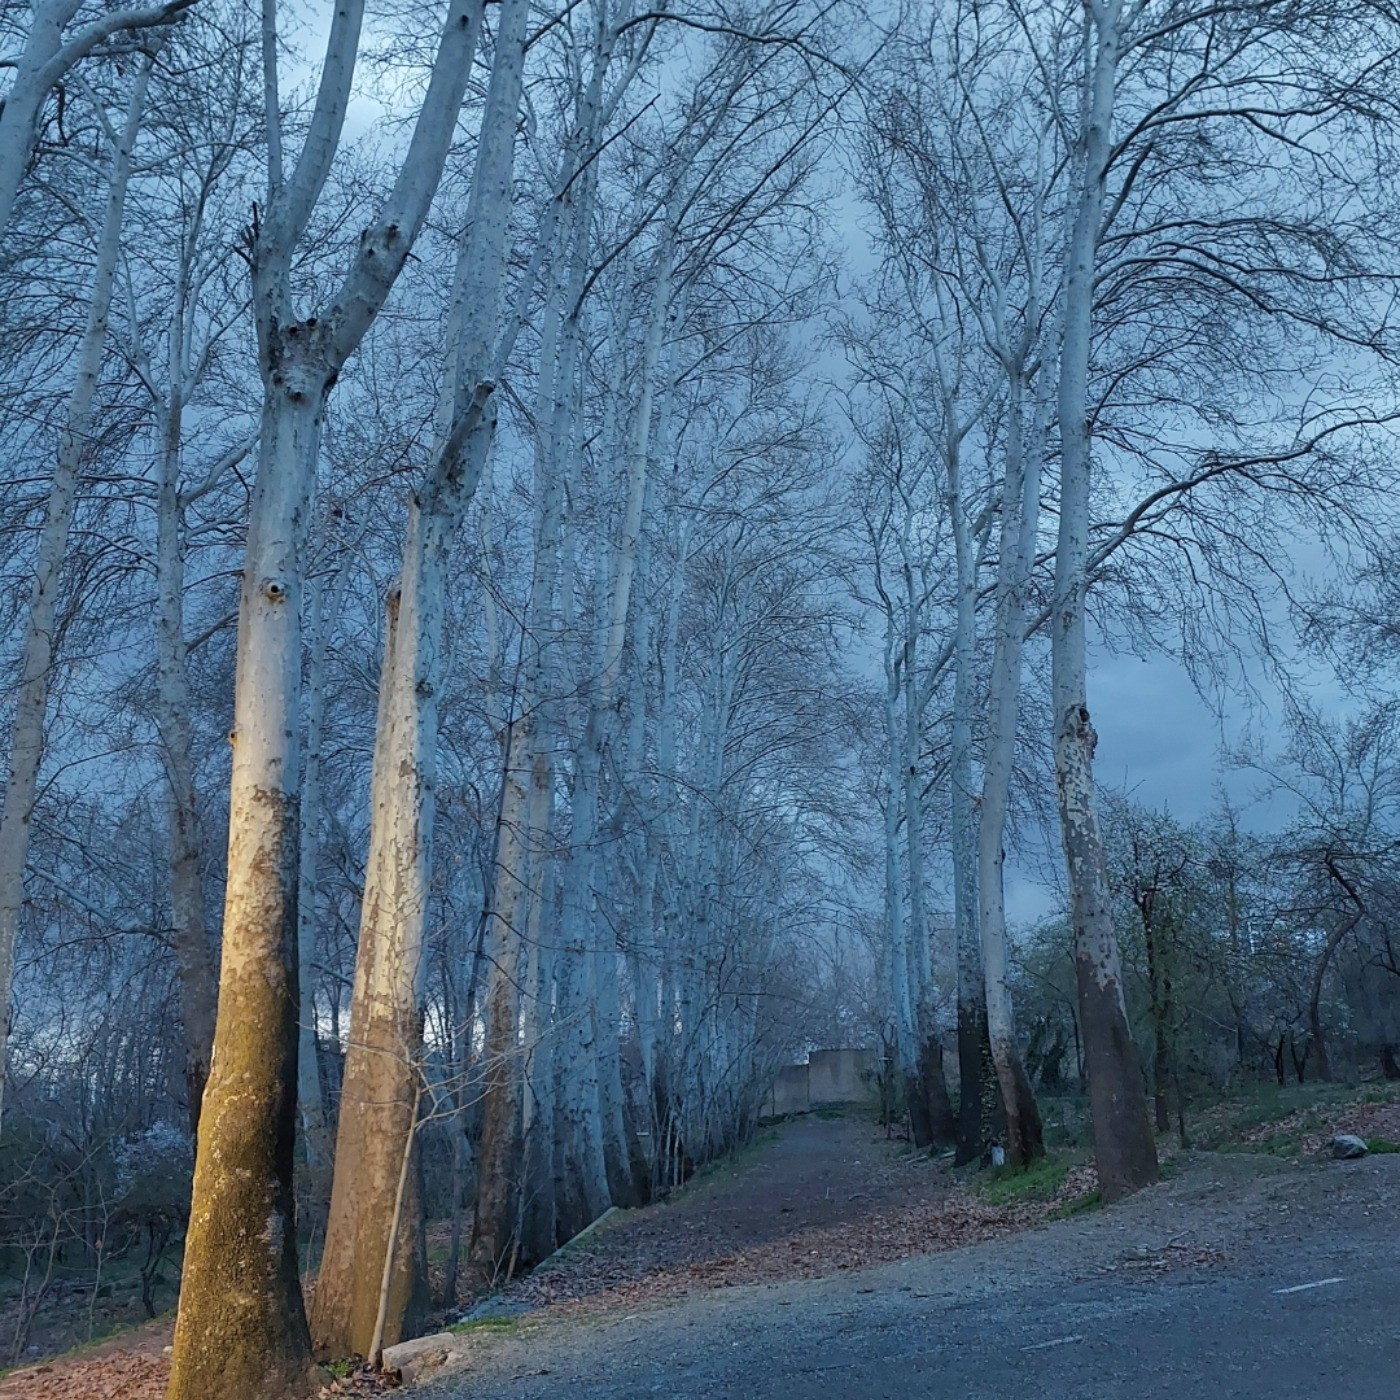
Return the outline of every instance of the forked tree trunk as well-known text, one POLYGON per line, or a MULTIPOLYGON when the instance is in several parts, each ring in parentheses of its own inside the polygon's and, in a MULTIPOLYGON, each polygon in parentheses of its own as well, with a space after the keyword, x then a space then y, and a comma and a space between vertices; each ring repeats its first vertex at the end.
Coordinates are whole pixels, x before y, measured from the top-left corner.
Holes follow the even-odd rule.
POLYGON ((9 765, 0 824, 0 1112, 7 1070, 15 949, 23 903, 30 830, 44 748, 46 712, 56 655, 57 606, 63 566, 107 337, 110 304, 120 252, 121 230, 133 150, 142 118, 150 68, 149 60, 139 67, 111 163, 103 220, 99 235, 85 323, 53 473, 24 634, 11 735, 9 765))
POLYGON ((1062 834, 1070 891, 1079 1010, 1094 1129, 1095 1155, 1103 1198, 1112 1201, 1157 1180, 1158 1164, 1139 1060, 1126 1013, 1119 950, 1113 923, 1104 847, 1096 807, 1092 764, 1096 739, 1087 706, 1086 609, 1091 466, 1087 419, 1089 367, 1098 233, 1102 223, 1119 50, 1122 0, 1095 6, 1086 41, 1095 43, 1082 139, 1080 183, 1069 244, 1059 388, 1061 455, 1060 511, 1052 621, 1052 674, 1055 762, 1062 834))
MULTIPOLYGON (((359 243, 351 269, 323 315, 298 320, 292 312, 291 267, 331 170, 349 100, 363 14, 363 0, 341 0, 332 19, 316 103, 293 175, 283 182, 275 0, 263 0, 263 43, 270 193, 252 248, 253 293, 264 394, 260 460, 251 513, 241 599, 223 956, 213 1070, 206 1093, 168 1400, 269 1400, 310 1386, 309 1337, 297 1270, 293 1189, 299 1014, 296 919, 302 582, 323 412, 331 388, 383 306, 423 226, 447 157, 480 32, 480 0, 450 0, 423 103, 393 189, 359 243)), ((374 989, 399 973, 386 959, 366 981, 374 989)))
POLYGON ((502 7, 495 59, 477 153, 469 210, 469 228, 460 253, 437 447, 426 479, 410 498, 408 525, 381 676, 372 784, 372 823, 327 1236, 312 1314, 313 1346, 325 1355, 365 1354, 414 1334, 427 1314, 428 1296, 414 1108, 422 1093, 422 989, 427 908, 432 875, 438 736, 438 696, 446 677, 441 654, 447 590, 446 565, 450 545, 483 472, 495 429, 490 403, 505 261, 514 135, 523 51, 524 0, 510 0, 502 7))
POLYGON ((83 7, 83 0, 38 0, 32 4, 30 26, 18 57, 9 65, 14 74, 0 106, 0 234, 6 229, 29 164, 38 143, 40 122, 49 95, 68 73, 105 41, 122 30, 145 29, 174 21, 194 0, 181 0, 142 11, 119 6, 65 34, 65 30, 83 7))

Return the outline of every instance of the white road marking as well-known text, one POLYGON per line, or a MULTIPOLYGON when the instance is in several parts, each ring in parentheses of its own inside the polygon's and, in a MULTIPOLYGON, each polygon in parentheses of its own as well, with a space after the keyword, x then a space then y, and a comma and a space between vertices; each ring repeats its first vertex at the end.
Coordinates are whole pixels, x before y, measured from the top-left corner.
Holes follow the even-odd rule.
POLYGON ((1338 1284, 1344 1281, 1341 1277, 1332 1277, 1313 1282, 1305 1283, 1289 1287, 1274 1290, 1276 1295, 1290 1294, 1330 1285, 1338 1284))
POLYGON ((1076 1343, 1084 1340, 1083 1335, 1070 1335, 1023 1347, 1023 1352, 1030 1352, 1076 1343))

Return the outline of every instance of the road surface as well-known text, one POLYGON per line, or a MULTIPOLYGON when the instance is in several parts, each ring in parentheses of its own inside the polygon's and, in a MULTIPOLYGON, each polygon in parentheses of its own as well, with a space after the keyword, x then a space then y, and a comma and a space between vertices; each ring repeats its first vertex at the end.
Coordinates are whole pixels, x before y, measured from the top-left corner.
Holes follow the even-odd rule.
POLYGON ((430 1386, 423 1400, 620 1400, 661 1395, 683 1400, 1057 1400, 1196 1400, 1400 1400, 1400 1155, 1288 1166, 1269 1159, 1201 1153, 1181 1176, 1133 1200, 1010 1238, 821 1279, 718 1289, 602 1317, 526 1320, 508 1332, 472 1337, 466 1361, 430 1386))

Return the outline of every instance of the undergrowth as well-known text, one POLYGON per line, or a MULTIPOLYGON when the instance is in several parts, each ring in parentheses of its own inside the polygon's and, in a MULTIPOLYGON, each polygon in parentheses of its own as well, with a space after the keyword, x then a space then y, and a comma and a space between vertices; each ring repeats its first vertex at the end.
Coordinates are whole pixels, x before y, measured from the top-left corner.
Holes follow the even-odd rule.
POLYGON ((1048 1154, 1026 1167, 1007 1165, 995 1168, 975 1181, 974 1188, 979 1197, 992 1206, 1004 1206, 1024 1201, 1041 1202, 1051 1200, 1063 1185, 1070 1165, 1064 1158, 1048 1154))

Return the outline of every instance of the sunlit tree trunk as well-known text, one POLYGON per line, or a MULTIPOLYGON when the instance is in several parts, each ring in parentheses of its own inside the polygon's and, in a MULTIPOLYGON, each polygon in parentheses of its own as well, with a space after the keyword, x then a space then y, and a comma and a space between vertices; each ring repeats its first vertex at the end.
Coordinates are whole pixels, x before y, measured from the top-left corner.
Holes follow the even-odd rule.
POLYGON ((240 608, 222 966, 213 1066, 205 1099, 168 1400, 267 1400, 304 1391, 310 1385, 309 1337, 298 1276, 293 1189, 299 1008, 296 916, 302 599, 305 551, 325 404, 336 379, 384 304, 426 219, 452 140, 480 29, 481 0, 451 0, 428 85, 394 188, 359 242, 352 268, 322 315, 298 319, 292 310, 291 267, 333 164, 349 99, 363 13, 362 0, 344 0, 333 16, 316 103, 294 173, 284 182, 276 66, 278 39, 275 0, 264 0, 263 42, 269 151, 269 198, 252 242, 253 296, 264 394, 259 467, 251 508, 240 608))
POLYGON ((419 1330, 427 1309, 426 1262, 416 1167, 411 1165, 402 1190, 403 1162, 415 1159, 413 1108, 420 1094, 424 949, 436 803, 438 696, 445 678, 441 647, 446 602, 448 549, 481 477, 493 435, 494 342, 500 331, 515 128, 520 98, 526 13, 526 0, 507 0, 501 9, 492 78, 478 146, 458 288, 459 326, 448 390, 453 400, 428 478, 410 498, 408 528, 381 675, 381 704, 373 767, 370 845, 338 1129, 331 1209, 312 1317, 313 1345, 330 1355, 368 1354, 381 1312, 380 1286, 390 1234, 399 1255, 394 1262, 382 1341, 389 1346, 419 1330), (402 1220, 391 1230, 395 1197, 402 1197, 402 1220))

